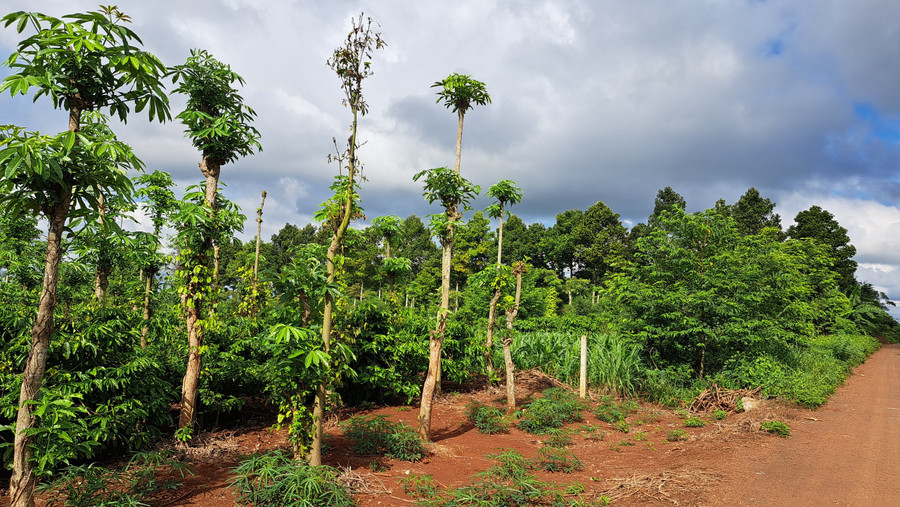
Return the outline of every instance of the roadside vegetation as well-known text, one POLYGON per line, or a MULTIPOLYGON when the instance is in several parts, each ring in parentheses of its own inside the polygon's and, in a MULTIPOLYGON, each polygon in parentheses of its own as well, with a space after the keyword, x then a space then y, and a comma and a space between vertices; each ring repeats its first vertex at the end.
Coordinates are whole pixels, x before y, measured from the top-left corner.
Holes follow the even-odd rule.
MULTIPOLYGON (((822 405, 852 370, 880 346, 876 337, 897 342, 900 326, 886 311, 894 303, 868 283, 856 281, 851 240, 829 212, 813 205, 784 230, 772 203, 752 187, 735 203, 687 214, 683 198, 671 188, 660 189, 647 222, 627 230, 615 212, 600 201, 586 209, 560 210, 554 224, 526 224, 506 208, 528 202, 512 180, 473 182, 460 176, 459 147, 454 168, 422 169, 423 196, 443 208, 428 224, 419 217, 379 217, 354 229, 349 222, 366 219, 359 196, 357 120, 368 112, 361 81, 377 68, 376 51, 386 44, 364 15, 354 19, 349 37, 330 59, 351 114, 348 146, 336 149, 333 197, 320 205, 316 224, 285 224, 274 236, 243 242, 235 237, 245 217, 225 195, 223 165, 259 151, 262 141, 250 122, 256 115, 236 92, 242 78, 204 50, 192 50, 186 64, 166 68, 150 54, 130 55, 128 17, 112 7, 60 19, 16 12, 2 20, 23 37, 0 91, 47 100, 70 116, 69 128, 49 137, 12 125, 0 127, 0 444, 5 471, 11 469, 13 505, 30 505, 40 480, 77 497, 85 485, 113 482, 136 503, 149 489, 166 487, 128 467, 112 470, 89 465, 100 456, 132 456, 174 436, 187 447, 198 435, 225 420, 239 420, 249 400, 272 407, 275 426, 288 427, 292 455, 254 455, 242 462, 232 483, 243 502, 260 506, 293 495, 346 505, 350 498, 333 487, 335 471, 321 467, 323 420, 339 408, 422 402, 418 429, 375 418, 350 418, 343 425, 360 453, 420 461, 431 438, 431 403, 443 382, 482 382, 506 386, 506 410, 472 403, 467 418, 482 433, 505 433, 513 427, 554 439, 533 462, 509 452, 492 457, 499 463, 465 487, 439 495, 427 477, 410 477, 405 486, 426 505, 471 505, 491 497, 516 502, 582 501, 579 491, 542 483, 530 473, 535 469, 565 473, 581 465, 566 449, 566 429, 578 425, 587 411, 611 426, 584 430, 598 441, 613 430, 617 451, 647 438, 638 428, 659 416, 634 413, 639 399, 675 408, 708 388, 753 389, 812 408, 822 405), (173 78, 189 105, 178 117, 201 156, 202 181, 178 198, 166 173, 141 174, 140 155, 116 139, 101 110, 125 118, 142 111, 157 120, 169 119, 168 100, 159 82, 173 78), (606 397, 590 406, 561 387, 516 406, 515 373, 535 368, 565 384, 578 385, 581 336, 586 336, 589 389, 606 397), (131 233, 116 225, 139 209, 154 220, 154 233, 131 233), (497 202, 486 211, 467 209, 481 184, 497 202), (42 57, 72 50, 84 53, 72 61, 42 57), (96 72, 83 86, 73 78, 96 72), (115 91, 134 84, 141 93, 115 91), (37 26, 44 38, 29 38, 37 26)), ((458 146, 466 110, 490 103, 484 83, 455 73, 439 83, 438 100, 458 115, 458 146)), ((764 429, 787 437, 788 427, 774 420, 764 429)), ((699 428, 713 420, 690 416, 683 426, 699 428)), ((141 470, 178 466, 161 458, 141 470)), ((686 430, 669 431, 668 441, 685 440, 686 430)))

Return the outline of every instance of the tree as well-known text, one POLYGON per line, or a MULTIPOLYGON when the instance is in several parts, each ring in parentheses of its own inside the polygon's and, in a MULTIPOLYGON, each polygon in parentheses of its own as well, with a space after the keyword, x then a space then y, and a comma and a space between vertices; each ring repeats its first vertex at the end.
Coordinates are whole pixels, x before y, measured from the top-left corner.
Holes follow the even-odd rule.
POLYGON ((402 225, 402 221, 398 216, 392 215, 389 216, 376 217, 373 221, 372 226, 384 240, 384 262, 382 266, 387 275, 389 284, 390 292, 393 293, 394 289, 395 278, 399 275, 410 272, 411 264, 410 260, 401 257, 391 258, 391 251, 392 241, 399 235, 402 225))
POLYGON ((445 107, 450 109, 458 115, 458 125, 456 147, 455 172, 459 175, 460 169, 462 136, 465 113, 476 105, 484 105, 491 102, 491 98, 487 91, 484 83, 471 78, 470 76, 453 73, 443 80, 435 83, 431 86, 439 88, 437 103, 444 102, 445 107))
POLYGON ((591 281, 595 286, 599 284, 601 279, 624 259, 626 251, 625 243, 627 232, 619 219, 619 215, 615 213, 605 204, 598 201, 582 214, 572 233, 575 244, 575 252, 574 257, 590 274, 591 281))
POLYGON ((442 248, 441 279, 441 296, 437 319, 437 327, 432 333, 429 345, 429 365, 424 384, 421 398, 418 431, 425 440, 431 440, 431 418, 434 393, 440 377, 440 362, 449 309, 450 271, 451 265, 451 249, 456 226, 462 215, 458 210, 460 205, 466 206, 471 199, 479 193, 480 189, 454 171, 446 167, 440 167, 418 173, 412 178, 416 181, 425 176, 425 191, 423 195, 429 203, 440 201, 446 211, 441 214, 432 215, 431 230, 439 236, 442 248))
POLYGON ((152 253, 144 262, 145 288, 143 312, 143 320, 141 336, 141 347, 145 348, 147 344, 148 325, 151 315, 150 301, 153 288, 153 282, 162 263, 157 254, 160 243, 160 231, 177 207, 177 201, 171 188, 174 184, 169 174, 157 170, 152 173, 139 176, 136 181, 144 186, 137 191, 137 195, 146 199, 144 206, 146 213, 150 216, 154 229, 152 240, 152 253))
POLYGON ((571 277, 575 271, 575 251, 576 247, 573 233, 577 225, 581 221, 582 211, 577 209, 571 209, 556 215, 556 223, 548 229, 541 241, 541 249, 546 252, 547 262, 550 268, 555 270, 560 278, 564 278, 567 270, 571 277))
POLYGON ((30 27, 37 33, 19 42, 15 52, 3 63, 14 72, 0 83, 0 92, 9 91, 12 95, 27 94, 35 87, 34 100, 47 95, 55 109, 68 111, 68 131, 54 136, 41 135, 16 127, 8 127, 0 136, 0 162, 6 171, 0 187, 0 204, 19 210, 39 210, 48 223, 44 278, 35 323, 31 332, 32 343, 23 376, 13 451, 13 470, 10 484, 11 506, 32 506, 35 482, 30 433, 35 424, 32 402, 38 397, 44 373, 53 325, 63 233, 70 217, 97 220, 98 191, 111 190, 126 195, 130 190, 130 182, 121 169, 140 169, 142 165, 127 145, 118 141, 100 116, 85 113, 104 108, 126 122, 132 102, 137 112, 148 106, 150 119, 166 120, 170 118, 167 99, 159 80, 165 68, 155 56, 140 49, 142 42, 135 33, 123 25, 131 19, 114 7, 104 7, 100 10, 57 18, 38 13, 15 12, 2 17, 5 27, 15 24, 18 34, 30 27))
MULTIPOLYGON (((371 18, 364 19, 362 12, 358 19, 352 20, 352 27, 343 46, 336 49, 327 64, 339 76, 344 94, 343 104, 350 108, 352 118, 346 150, 335 158, 339 165, 339 173, 346 169, 346 175, 338 174, 332 187, 335 193, 334 197, 323 205, 323 209, 318 217, 327 219, 332 227, 333 233, 326 255, 327 284, 334 284, 337 272, 336 259, 350 220, 360 216, 357 191, 360 164, 357 155, 359 144, 357 133, 359 117, 368 113, 368 106, 362 94, 362 82, 372 75, 371 61, 374 51, 386 47, 379 32, 373 32, 371 18)), ((328 385, 326 380, 321 381, 316 391, 313 414, 314 434, 308 458, 310 465, 316 466, 321 465, 321 448, 323 433, 323 422, 328 385)), ((330 290, 325 295, 321 335, 324 352, 327 356, 331 350, 331 337, 333 321, 334 295, 330 290)))
POLYGON ((739 231, 744 236, 759 234, 764 228, 771 227, 781 230, 781 220, 779 215, 773 212, 776 204, 769 199, 761 197, 760 193, 755 187, 751 187, 739 199, 735 204, 729 207, 730 214, 734 218, 739 231))
POLYGON ((788 228, 787 235, 793 239, 810 238, 819 242, 827 248, 834 263, 833 269, 838 274, 838 284, 842 292, 849 295, 856 284, 855 275, 857 264, 853 259, 856 253, 856 249, 850 242, 847 229, 841 226, 830 212, 814 205, 807 210, 799 212, 794 219, 795 223, 788 228))
POLYGON ((659 190, 654 201, 654 209, 648 220, 649 226, 659 226, 661 217, 665 211, 671 213, 677 210, 685 211, 686 207, 686 202, 683 196, 673 190, 669 185, 663 189, 659 190))
MULTIPOLYGON (((523 197, 521 189, 510 180, 504 179, 489 188, 487 195, 497 201, 487 208, 489 217, 499 219, 497 247, 497 264, 498 276, 502 263, 503 231, 504 217, 507 205, 512 205, 520 203, 523 197)), ((496 307, 501 295, 501 291, 498 285, 490 301, 485 354, 487 373, 489 377, 493 375, 493 335, 495 324, 496 307)), ((508 375, 507 381, 511 380, 508 375)))
MULTIPOLYGON (((250 124, 257 114, 245 104, 234 84, 244 84, 244 80, 226 64, 217 60, 205 50, 192 50, 186 62, 169 70, 173 83, 179 84, 175 91, 187 96, 186 108, 176 117, 186 126, 185 134, 191 138, 193 146, 201 152, 200 170, 205 178, 203 212, 212 223, 212 230, 216 230, 218 183, 222 166, 260 150, 259 132, 250 124)), ((182 403, 179 419, 179 430, 184 438, 188 438, 196 417, 201 366, 200 348, 203 340, 202 311, 209 298, 209 281, 212 277, 211 252, 215 238, 210 235, 198 235, 191 231, 182 230, 183 248, 179 256, 186 283, 184 297, 189 346, 187 366, 182 387, 182 403)))

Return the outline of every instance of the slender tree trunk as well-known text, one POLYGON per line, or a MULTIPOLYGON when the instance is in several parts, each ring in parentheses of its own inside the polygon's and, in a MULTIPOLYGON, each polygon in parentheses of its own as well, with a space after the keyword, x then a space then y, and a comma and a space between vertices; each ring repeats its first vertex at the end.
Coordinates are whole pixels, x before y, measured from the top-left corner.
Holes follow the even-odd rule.
POLYGON ((488 323, 485 354, 486 370, 489 382, 493 383, 494 370, 493 359, 493 353, 494 341, 493 336, 496 325, 496 313, 497 305, 501 296, 501 291, 497 288, 490 302, 488 323))
POLYGON ((503 346, 506 374, 507 408, 507 413, 510 414, 514 413, 516 406, 515 393, 514 370, 515 366, 512 360, 511 349, 511 345, 513 337, 514 323, 515 318, 518 312, 521 293, 522 280, 522 276, 526 269, 524 262, 519 262, 514 269, 513 272, 516 278, 516 289, 513 307, 506 311, 506 321, 507 331, 503 341, 503 346))
MULTIPOLYGON (((103 303, 109 284, 109 277, 111 273, 111 268, 108 264, 104 254, 100 254, 98 264, 95 271, 95 282, 94 287, 95 299, 99 302, 103 303)), ((98 189, 98 221, 102 228, 105 222, 106 208, 104 201, 104 196, 98 189)), ((101 241, 100 248, 107 248, 110 246, 101 241)))
POLYGON ((442 278, 440 307, 437 318, 437 327, 431 336, 429 344, 429 365, 424 384, 420 404, 420 412, 418 418, 419 425, 417 430, 424 440, 430 441, 432 436, 431 421, 434 397, 438 387, 441 364, 441 352, 446 330, 447 319, 449 307, 451 252, 453 237, 453 228, 451 223, 447 238, 442 239, 442 278))
MULTIPOLYGON (((179 416, 179 429, 183 429, 193 425, 196 419, 196 409, 199 399, 199 375, 202 368, 200 350, 203 340, 203 329, 199 324, 201 312, 201 296, 202 288, 199 283, 189 283, 186 301, 186 325, 189 343, 187 366, 182 386, 181 409, 179 416)), ((204 156, 200 166, 201 171, 206 178, 205 204, 211 212, 215 212, 215 199, 221 166, 204 156)), ((209 261, 208 252, 212 247, 212 240, 207 238, 200 254, 200 264, 209 268, 209 261)), ((219 271, 215 265, 215 272, 219 271)))
POLYGON ((141 332, 141 339, 140 344, 142 349, 146 348, 147 344, 147 336, 149 332, 150 308, 150 299, 152 288, 152 281, 154 274, 149 269, 146 278, 143 310, 143 320, 141 332))
POLYGON ((257 230, 255 254, 254 267, 253 276, 254 274, 253 285, 254 283, 253 291, 255 299, 254 301, 253 314, 255 315, 257 308, 258 300, 258 284, 259 262, 261 239, 261 228, 263 209, 267 193, 264 189, 261 194, 262 199, 261 204, 257 211, 257 230))
POLYGON ((34 490, 37 480, 34 474, 34 465, 31 461, 33 454, 33 437, 28 436, 27 432, 35 427, 34 406, 30 403, 38 399, 47 364, 58 285, 58 274, 62 251, 61 244, 63 231, 71 203, 72 185, 62 189, 60 202, 52 207, 48 215, 49 224, 43 281, 36 320, 31 331, 32 344, 28 354, 21 387, 13 450, 13 465, 10 487, 11 507, 34 507, 34 490))
POLYGON ((460 108, 458 111, 458 128, 456 144, 456 150, 455 169, 456 175, 460 174, 461 156, 461 150, 462 138, 464 119, 464 109, 460 108))

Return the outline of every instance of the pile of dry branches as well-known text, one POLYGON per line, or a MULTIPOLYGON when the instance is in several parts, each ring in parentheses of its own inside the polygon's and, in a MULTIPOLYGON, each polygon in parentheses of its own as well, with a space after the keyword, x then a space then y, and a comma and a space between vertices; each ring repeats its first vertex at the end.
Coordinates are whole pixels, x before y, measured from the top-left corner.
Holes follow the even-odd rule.
POLYGON ((689 408, 691 412, 701 413, 702 412, 707 413, 717 410, 723 410, 729 412, 737 412, 737 401, 745 397, 757 398, 762 388, 761 386, 754 389, 742 389, 734 390, 722 388, 716 384, 712 384, 712 386, 699 394, 692 402, 689 408))

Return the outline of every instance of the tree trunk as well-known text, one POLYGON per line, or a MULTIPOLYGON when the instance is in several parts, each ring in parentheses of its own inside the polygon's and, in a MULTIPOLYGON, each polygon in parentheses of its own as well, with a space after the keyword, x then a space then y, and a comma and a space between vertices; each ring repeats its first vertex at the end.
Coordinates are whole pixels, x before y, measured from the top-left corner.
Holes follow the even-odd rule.
POLYGON ((456 144, 455 174, 460 175, 461 155, 462 133, 463 133, 464 115, 465 113, 463 108, 458 108, 458 128, 456 144))
POLYGON ((251 315, 255 316, 258 310, 259 297, 258 286, 259 261, 261 241, 261 228, 263 209, 267 193, 264 189, 261 194, 262 199, 261 204, 257 211, 257 230, 255 254, 253 277, 253 291, 252 291, 254 299, 251 315))
POLYGON ((421 396, 418 431, 422 438, 427 441, 431 441, 431 421, 433 405, 433 401, 439 380, 439 375, 441 364, 441 352, 446 330, 447 316, 449 309, 450 272, 451 262, 451 254, 453 231, 451 222, 447 238, 442 239, 442 272, 441 301, 437 319, 437 326, 430 339, 429 348, 429 365, 421 396))
POLYGON ((140 344, 142 349, 146 348, 147 344, 147 336, 149 332, 150 306, 150 299, 152 288, 152 280, 155 275, 152 270, 148 270, 145 287, 143 314, 143 321, 141 333, 141 339, 140 344))
MULTIPOLYGON (((186 300, 186 326, 188 334, 189 346, 186 370, 182 385, 181 408, 179 416, 179 429, 183 429, 193 425, 196 419, 196 409, 199 399, 199 375, 202 368, 200 350, 203 340, 203 329, 199 324, 201 312, 201 296, 202 288, 200 283, 189 283, 186 300)), ((206 177, 205 203, 212 214, 215 210, 215 199, 221 166, 217 163, 204 156, 200 166, 202 174, 206 177)), ((201 249, 199 263, 208 269, 209 265, 208 251, 212 248, 212 239, 208 238, 201 249)), ((209 312, 213 311, 212 304, 209 312)), ((214 279, 217 266, 213 275, 214 279)))
POLYGON ((513 273, 516 277, 516 289, 513 307, 506 311, 506 321, 507 331, 503 341, 503 346, 506 374, 507 408, 507 413, 511 414, 515 412, 516 404, 515 395, 514 372, 514 366, 511 353, 511 345, 513 337, 513 323, 518 312, 521 293, 522 279, 522 275, 526 270, 524 262, 519 262, 514 269, 513 273))
POLYGON ((493 348, 494 344, 493 335, 496 324, 496 308, 501 296, 501 291, 497 288, 491 300, 489 310, 489 316, 487 332, 485 358, 486 364, 486 370, 489 383, 493 383, 494 372, 493 357, 493 348))
POLYGON ((33 454, 32 443, 34 439, 26 434, 35 426, 34 406, 30 403, 38 399, 47 363, 58 285, 58 275, 62 251, 61 244, 63 231, 71 203, 72 187, 68 186, 62 189, 60 202, 52 207, 48 215, 49 224, 43 281, 36 320, 31 331, 32 344, 27 357, 20 394, 13 451, 13 465, 10 487, 11 507, 32 507, 34 503, 34 490, 37 480, 34 474, 34 465, 31 461, 33 454))

